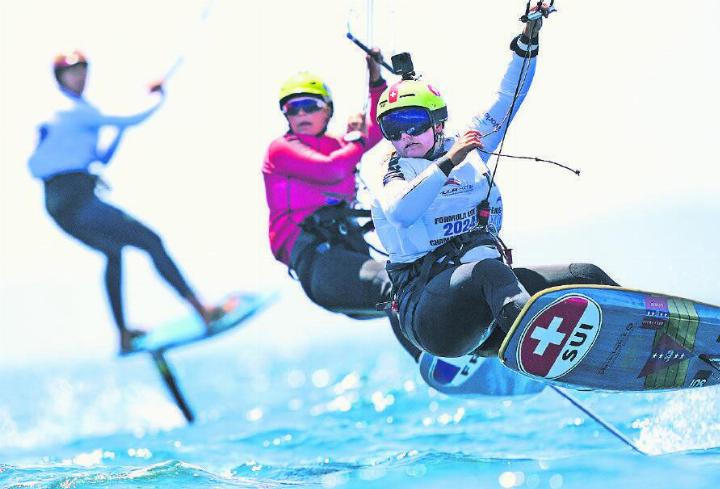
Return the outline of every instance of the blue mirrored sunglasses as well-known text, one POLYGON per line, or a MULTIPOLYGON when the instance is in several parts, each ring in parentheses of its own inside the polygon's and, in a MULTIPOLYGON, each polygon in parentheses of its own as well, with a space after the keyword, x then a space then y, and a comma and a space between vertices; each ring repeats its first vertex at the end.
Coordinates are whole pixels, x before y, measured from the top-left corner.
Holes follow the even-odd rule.
POLYGON ((380 127, 383 134, 389 141, 399 141, 403 133, 413 136, 416 136, 425 132, 432 127, 433 124, 429 112, 425 109, 417 107, 411 107, 396 110, 385 115, 380 120, 380 127))
POLYGON ((282 107, 283 114, 290 116, 296 116, 301 110, 307 114, 317 112, 328 105, 321 99, 310 97, 303 97, 301 98, 296 98, 288 100, 282 107))

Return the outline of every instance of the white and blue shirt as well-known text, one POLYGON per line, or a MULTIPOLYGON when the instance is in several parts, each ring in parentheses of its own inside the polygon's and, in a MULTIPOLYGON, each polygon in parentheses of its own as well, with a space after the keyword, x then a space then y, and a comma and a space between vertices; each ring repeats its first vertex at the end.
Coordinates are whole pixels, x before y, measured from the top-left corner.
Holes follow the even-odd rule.
POLYGON ((30 171, 34 177, 45 180, 59 174, 73 172, 87 172, 91 163, 98 161, 106 165, 115 151, 125 128, 142 122, 158 109, 162 102, 162 98, 145 111, 129 116, 112 116, 104 115, 84 98, 61 88, 59 99, 50 117, 39 126, 39 142, 28 163, 30 171), (114 141, 105 149, 98 148, 99 131, 102 126, 113 126, 119 129, 114 141))
MULTIPOLYGON (((477 223, 477 206, 488 196, 490 173, 487 164, 490 154, 498 146, 506 127, 511 121, 525 97, 533 79, 536 59, 513 54, 496 99, 488 111, 474 116, 468 128, 481 132, 485 152, 473 151, 447 175, 431 159, 393 157, 388 161, 383 182, 373 187, 379 189, 372 206, 372 216, 378 236, 393 263, 406 263, 413 262, 452 238, 470 231, 477 223), (516 87, 522 82, 512 115, 510 111, 516 87)), ((494 184, 489 194, 490 214, 488 230, 497 234, 501 230, 503 214, 502 200, 498 186, 494 184)), ((481 246, 467 252, 461 260, 467 262, 500 257, 495 247, 481 246)), ((447 152, 455 141, 455 136, 444 140, 441 154, 447 152)))

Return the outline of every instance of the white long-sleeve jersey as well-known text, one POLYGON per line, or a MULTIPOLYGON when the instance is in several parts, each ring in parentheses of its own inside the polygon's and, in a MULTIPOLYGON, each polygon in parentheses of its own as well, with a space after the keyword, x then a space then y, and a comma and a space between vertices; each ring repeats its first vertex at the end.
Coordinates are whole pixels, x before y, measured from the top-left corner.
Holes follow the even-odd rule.
MULTIPOLYGON (((409 263, 425 255, 453 237, 469 232, 477 223, 477 207, 488 194, 490 174, 487 164, 488 154, 473 150, 462 163, 453 168, 447 177, 434 161, 428 159, 394 157, 389 159, 384 178, 372 205, 372 216, 378 236, 393 263, 409 263)), ((504 76, 496 99, 488 111, 474 116, 468 128, 478 130, 483 136, 484 151, 493 152, 500 142, 506 125, 510 123, 525 97, 533 79, 536 60, 514 54, 504 76), (509 114, 516 88, 522 82, 513 113, 509 114)), ((491 232, 497 233, 501 230, 503 214, 502 199, 497 185, 493 184, 489 200, 491 213, 488 227, 491 232)), ((496 258, 500 255, 494 247, 482 246, 471 250, 463 256, 462 262, 478 261, 487 258, 496 258)), ((442 154, 451 148, 457 136, 445 139, 442 154)))
POLYGON ((84 98, 73 94, 61 89, 57 104, 49 118, 39 126, 40 137, 37 147, 27 163, 34 178, 46 179, 58 174, 76 171, 87 171, 91 163, 99 161, 107 165, 120 139, 114 142, 107 151, 100 151, 98 147, 99 131, 102 126, 115 126, 121 131, 128 127, 142 122, 159 108, 162 98, 143 112, 127 116, 114 116, 104 115, 84 98))

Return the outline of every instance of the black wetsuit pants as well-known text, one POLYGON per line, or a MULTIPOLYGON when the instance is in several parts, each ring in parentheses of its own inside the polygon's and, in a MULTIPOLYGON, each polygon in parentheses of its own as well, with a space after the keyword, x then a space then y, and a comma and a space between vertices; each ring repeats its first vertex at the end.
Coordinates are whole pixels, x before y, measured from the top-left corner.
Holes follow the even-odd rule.
MULTIPOLYGON (((377 311, 377 304, 390 299, 392 284, 385 268, 385 263, 372 258, 370 254, 348 249, 341 245, 311 244, 315 238, 305 233, 296 241, 296 246, 310 246, 293 254, 292 266, 307 296, 316 304, 330 311, 344 314, 355 319, 371 319, 385 316, 387 312, 377 311)), ((399 322, 396 313, 387 314, 397 339, 413 358, 418 359, 420 350, 410 343, 400 331, 399 322)))
POLYGON ((399 308, 402 332, 417 346, 434 355, 448 357, 457 357, 473 352, 487 335, 488 327, 493 320, 498 318, 498 326, 506 332, 530 295, 549 287, 572 284, 590 284, 619 285, 603 271, 593 264, 576 264, 512 269, 499 260, 489 259, 450 267, 437 273, 422 287, 416 287, 415 292, 401 294, 399 308))
POLYGON ((122 211, 99 199, 95 194, 96 176, 86 173, 68 173, 53 177, 45 181, 45 197, 46 209, 58 225, 67 233, 88 246, 103 253, 107 259, 105 282, 107 293, 116 324, 121 331, 126 327, 123 309, 122 292, 122 269, 121 254, 123 246, 134 246, 148 253, 160 275, 184 298, 194 294, 177 267, 166 251, 161 239, 155 232, 122 211))

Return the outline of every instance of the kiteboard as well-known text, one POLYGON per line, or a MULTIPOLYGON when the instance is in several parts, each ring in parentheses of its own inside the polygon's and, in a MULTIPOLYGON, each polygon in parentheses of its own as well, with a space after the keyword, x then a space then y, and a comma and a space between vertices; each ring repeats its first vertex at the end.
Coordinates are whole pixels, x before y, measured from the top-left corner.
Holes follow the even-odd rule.
POLYGON ((264 293, 233 293, 220 306, 222 314, 208 326, 204 325, 197 315, 186 317, 158 326, 144 335, 133 340, 133 349, 129 353, 137 353, 144 352, 149 353, 163 381, 166 385, 176 404, 188 422, 192 423, 195 418, 193 412, 185 398, 169 363, 165 357, 165 352, 170 349, 208 339, 246 323, 249 319, 272 304, 277 298, 278 294, 274 292, 264 293))
POLYGON ((277 293, 272 292, 264 293, 233 293, 222 303, 223 313, 219 318, 206 327, 196 315, 181 318, 161 325, 149 331, 144 335, 133 340, 131 353, 161 351, 204 340, 225 332, 243 324, 251 317, 265 309, 277 299, 277 293))
POLYGON ((532 296, 515 321, 498 352, 502 363, 509 369, 546 383, 577 389, 617 391, 653 391, 703 387, 720 384, 720 307, 672 296, 617 287, 593 285, 571 285, 546 289, 532 296))
POLYGON ((457 358, 437 357, 423 351, 418 362, 421 376, 429 386, 442 393, 453 396, 460 397, 476 398, 480 396, 499 396, 503 397, 532 395, 540 392, 545 388, 545 384, 505 368, 497 358, 484 358, 477 355, 468 355, 457 358))

